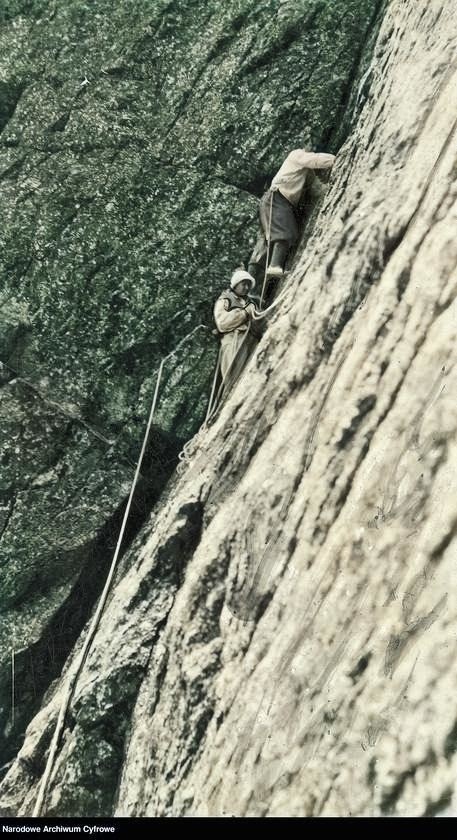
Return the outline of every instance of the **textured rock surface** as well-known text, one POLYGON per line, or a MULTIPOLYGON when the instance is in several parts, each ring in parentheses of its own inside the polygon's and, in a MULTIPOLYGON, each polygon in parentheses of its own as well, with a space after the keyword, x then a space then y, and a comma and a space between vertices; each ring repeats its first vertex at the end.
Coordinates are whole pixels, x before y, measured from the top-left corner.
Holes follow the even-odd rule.
POLYGON ((354 77, 364 69, 363 53, 379 8, 379 0, 284 3, 241 0, 232 3, 134 0, 114 4, 106 0, 53 2, 10 0, 0 9, 0 381, 1 389, 0 490, 0 535, 2 622, 0 630, 0 750, 4 763, 16 750, 45 689, 58 674, 93 605, 109 560, 151 401, 159 359, 182 341, 180 352, 166 365, 159 409, 141 487, 135 503, 130 537, 144 520, 171 471, 180 445, 194 433, 204 415, 217 348, 211 333, 211 303, 240 259, 246 259, 256 234, 257 195, 287 149, 305 140, 337 147, 348 125, 345 107, 354 77), (12 722, 10 659, 15 651, 16 709, 12 722))
MULTIPOLYGON (((429 814, 452 808, 456 770, 455 635, 457 605, 454 586, 457 515, 455 477, 457 473, 455 379, 457 252, 456 22, 452 0, 432 0, 426 4, 390 0, 370 67, 358 89, 356 126, 341 150, 317 223, 288 280, 288 292, 245 375, 214 426, 194 444, 187 467, 172 482, 124 559, 73 702, 46 808, 48 814, 297 814, 429 814)), ((2 813, 30 813, 63 689, 57 681, 28 729, 23 747, 0 789, 2 813)))

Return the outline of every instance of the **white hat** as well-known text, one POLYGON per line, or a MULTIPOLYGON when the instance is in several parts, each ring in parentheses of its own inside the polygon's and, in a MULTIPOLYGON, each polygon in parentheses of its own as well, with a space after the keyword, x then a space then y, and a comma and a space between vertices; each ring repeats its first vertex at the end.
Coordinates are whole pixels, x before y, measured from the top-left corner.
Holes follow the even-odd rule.
POLYGON ((249 280, 251 285, 251 290, 255 285, 255 279, 250 273, 243 269, 238 269, 233 272, 230 282, 230 286, 233 290, 242 280, 249 280))

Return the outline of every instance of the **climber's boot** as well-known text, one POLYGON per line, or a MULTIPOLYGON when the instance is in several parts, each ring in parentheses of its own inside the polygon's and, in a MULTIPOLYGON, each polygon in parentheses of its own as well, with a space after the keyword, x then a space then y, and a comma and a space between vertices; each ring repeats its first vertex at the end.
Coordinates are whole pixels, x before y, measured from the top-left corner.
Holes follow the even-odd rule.
POLYGON ((267 270, 267 276, 272 277, 281 277, 284 273, 284 267, 289 249, 289 243, 284 240, 274 241, 271 260, 267 270))

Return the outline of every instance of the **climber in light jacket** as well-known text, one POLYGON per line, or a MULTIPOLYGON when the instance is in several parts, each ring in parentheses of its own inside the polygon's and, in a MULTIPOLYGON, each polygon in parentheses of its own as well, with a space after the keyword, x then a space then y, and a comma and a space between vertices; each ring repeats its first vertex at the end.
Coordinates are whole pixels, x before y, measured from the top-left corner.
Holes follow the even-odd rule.
POLYGON ((214 318, 221 341, 221 349, 220 366, 224 393, 236 381, 256 346, 262 332, 252 317, 255 310, 255 304, 248 292, 254 288, 255 281, 250 273, 242 269, 237 269, 232 275, 229 288, 220 295, 214 306, 214 318))
POLYGON ((248 270, 255 277, 258 264, 266 258, 268 246, 268 235, 270 231, 270 257, 267 273, 268 277, 282 277, 288 253, 298 236, 298 228, 296 216, 296 210, 305 186, 309 187, 315 178, 313 170, 332 168, 336 156, 331 154, 311 152, 305 149, 294 149, 287 157, 272 181, 270 187, 261 199, 259 209, 261 232, 249 261, 248 270))

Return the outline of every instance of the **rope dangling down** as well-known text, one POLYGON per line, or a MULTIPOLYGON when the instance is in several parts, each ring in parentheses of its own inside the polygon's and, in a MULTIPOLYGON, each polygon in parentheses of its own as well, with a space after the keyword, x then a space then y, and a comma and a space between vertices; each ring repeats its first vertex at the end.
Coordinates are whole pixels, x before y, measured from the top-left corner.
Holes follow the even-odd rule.
POLYGON ((220 388, 217 395, 215 395, 217 380, 221 363, 221 347, 219 351, 209 400, 205 419, 199 429, 193 437, 183 445, 182 449, 178 455, 178 459, 180 463, 177 468, 178 475, 180 471, 179 468, 188 462, 189 456, 188 448, 191 444, 195 445, 200 436, 206 431, 208 422, 212 414, 214 406, 217 402, 219 396, 220 388))
MULTIPOLYGON (((225 380, 220 385, 217 394, 214 396, 214 387, 217 376, 215 378, 213 388, 211 403, 211 408, 210 405, 203 425, 198 434, 205 428, 206 429, 208 422, 216 408, 218 404, 225 386, 225 382, 231 373, 237 359, 238 355, 242 349, 245 342, 250 332, 250 324, 248 321, 248 325, 237 351, 231 361, 225 375, 225 380)), ((221 350, 218 360, 218 367, 220 366, 221 350)))
POLYGON ((222 386, 218 389, 218 393, 215 395, 217 380, 221 362, 221 348, 219 351, 209 400, 205 419, 199 429, 188 442, 184 444, 178 455, 179 463, 177 467, 177 474, 181 475, 181 468, 188 463, 190 457, 189 450, 190 446, 195 447, 201 436, 206 432, 209 419, 212 415, 215 405, 217 404, 222 386))
POLYGON ((217 380, 221 363, 221 348, 219 351, 212 387, 206 415, 205 420, 203 425, 206 426, 213 409, 215 391, 217 380))
POLYGON ((160 383, 165 362, 175 355, 184 342, 205 325, 199 325, 181 340, 173 351, 162 359, 158 371, 152 404, 144 437, 121 527, 115 551, 106 582, 95 613, 92 620, 75 668, 73 672, 69 677, 63 696, 56 725, 51 743, 45 770, 41 780, 35 807, 33 813, 33 817, 40 817, 49 782, 55 763, 60 740, 65 724, 65 718, 75 689, 76 683, 84 665, 98 627, 116 569, 122 542, 134 494, 138 480, 157 404, 160 383))
POLYGON ((86 660, 92 642, 96 633, 98 626, 109 592, 110 587, 115 571, 123 537, 134 493, 138 479, 156 407, 159 387, 165 359, 162 359, 158 373, 152 405, 144 438, 122 523, 120 532, 110 569, 97 609, 90 626, 75 669, 68 681, 61 705, 57 722, 52 741, 44 774, 41 781, 33 817, 40 817, 48 782, 53 768, 61 735, 64 727, 66 713, 70 703, 78 677, 86 660))

